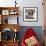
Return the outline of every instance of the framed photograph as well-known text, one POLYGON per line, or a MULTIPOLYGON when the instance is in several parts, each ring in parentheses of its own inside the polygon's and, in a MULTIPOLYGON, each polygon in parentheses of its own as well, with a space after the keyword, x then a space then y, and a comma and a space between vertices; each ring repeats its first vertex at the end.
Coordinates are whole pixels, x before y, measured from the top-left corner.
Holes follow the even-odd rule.
POLYGON ((33 22, 38 20, 38 8, 36 7, 25 7, 23 8, 23 12, 24 18, 23 16, 24 20, 25 21, 32 21, 33 22))
POLYGON ((2 15, 9 15, 9 10, 2 10, 2 15))

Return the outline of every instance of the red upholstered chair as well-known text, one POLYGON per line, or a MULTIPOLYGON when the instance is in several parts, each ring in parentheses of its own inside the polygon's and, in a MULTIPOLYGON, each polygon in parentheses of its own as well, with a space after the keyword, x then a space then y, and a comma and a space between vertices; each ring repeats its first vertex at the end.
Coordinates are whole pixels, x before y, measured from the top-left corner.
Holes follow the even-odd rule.
MULTIPOLYGON (((41 46, 41 45, 38 40, 37 37, 37 36, 33 29, 32 28, 28 28, 25 33, 23 38, 22 39, 21 46, 41 46), (28 39, 30 41, 29 39, 31 39, 29 38, 33 39, 32 36, 35 38, 36 38, 37 43, 34 45, 26 45, 29 43, 27 42, 28 43, 24 42, 28 39)), ((31 44, 31 43, 30 42, 30 44, 31 44)))

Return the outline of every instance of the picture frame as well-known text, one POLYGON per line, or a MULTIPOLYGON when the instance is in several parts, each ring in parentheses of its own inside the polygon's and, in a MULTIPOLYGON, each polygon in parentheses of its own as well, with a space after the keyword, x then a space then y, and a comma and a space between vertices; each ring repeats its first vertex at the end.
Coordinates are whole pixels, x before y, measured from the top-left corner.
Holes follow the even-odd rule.
POLYGON ((2 15, 9 15, 9 10, 2 10, 2 15))
POLYGON ((23 10, 23 20, 29 22, 27 21, 32 22, 30 21, 34 22, 38 21, 38 8, 36 7, 24 7, 23 10))

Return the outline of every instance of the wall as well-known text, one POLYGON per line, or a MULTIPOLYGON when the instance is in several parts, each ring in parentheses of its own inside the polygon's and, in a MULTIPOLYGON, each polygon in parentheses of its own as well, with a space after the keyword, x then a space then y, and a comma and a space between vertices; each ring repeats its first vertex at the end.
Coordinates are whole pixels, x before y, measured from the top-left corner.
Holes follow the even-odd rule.
MULTIPOLYGON (((42 3, 44 1, 40 0, 35 1, 37 0, 20 0, 22 1, 17 0, 17 4, 18 2, 17 6, 19 6, 19 12, 20 10, 19 14, 20 12, 19 16, 20 14, 19 20, 19 24, 22 26, 44 26, 43 20, 44 20, 43 12, 43 8, 42 3), (23 7, 37 7, 38 9, 38 21, 36 22, 24 22, 23 19, 23 7)), ((14 1, 16 0, 8 0, 10 1, 6 0, 0 0, 0 6, 2 7, 6 6, 4 7, 15 6, 15 5, 14 1)))
POLYGON ((38 21, 36 22, 24 22, 23 19, 23 10, 21 10, 20 19, 18 19, 22 21, 20 21, 20 25, 25 26, 25 25, 28 26, 43 26, 43 11, 42 0, 36 0, 38 1, 34 0, 27 0, 29 1, 24 0, 22 3, 22 1, 20 2, 21 6, 20 10, 21 9, 23 9, 23 7, 38 7, 38 21), (25 4, 25 2, 26 2, 26 3, 25 4), (32 4, 32 2, 33 2, 33 3, 32 4))

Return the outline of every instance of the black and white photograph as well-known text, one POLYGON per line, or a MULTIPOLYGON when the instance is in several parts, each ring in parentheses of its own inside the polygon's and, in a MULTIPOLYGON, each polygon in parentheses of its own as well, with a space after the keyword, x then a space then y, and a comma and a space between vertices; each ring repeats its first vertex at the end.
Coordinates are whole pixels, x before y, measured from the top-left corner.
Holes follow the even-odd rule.
POLYGON ((24 9, 24 21, 37 21, 38 12, 36 7, 24 7, 23 11, 24 9))

